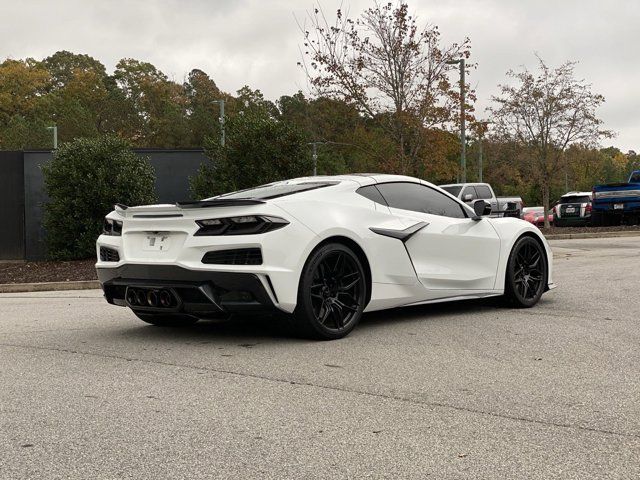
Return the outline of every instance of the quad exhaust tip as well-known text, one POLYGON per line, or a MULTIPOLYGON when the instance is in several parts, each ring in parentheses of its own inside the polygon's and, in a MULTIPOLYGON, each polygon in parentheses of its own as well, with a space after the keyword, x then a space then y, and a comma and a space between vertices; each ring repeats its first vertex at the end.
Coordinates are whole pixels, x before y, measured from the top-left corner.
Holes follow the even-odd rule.
POLYGON ((176 306, 177 304, 176 298, 170 290, 165 289, 134 288, 128 287, 126 295, 126 300, 129 305, 133 307, 171 308, 176 306))

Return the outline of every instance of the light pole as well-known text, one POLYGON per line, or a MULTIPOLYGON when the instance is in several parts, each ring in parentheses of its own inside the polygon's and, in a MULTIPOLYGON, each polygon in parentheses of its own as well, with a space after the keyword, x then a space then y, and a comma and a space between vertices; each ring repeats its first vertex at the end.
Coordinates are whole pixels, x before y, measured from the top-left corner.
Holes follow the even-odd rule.
POLYGON ((56 150, 57 150, 58 146, 57 131, 57 125, 55 125, 47 127, 47 130, 51 130, 53 133, 53 149, 56 150))
POLYGON ((215 102, 217 102, 219 106, 219 120, 221 127, 221 137, 220 142, 222 147, 226 146, 225 145, 225 112, 224 108, 225 104, 225 100, 221 99, 219 100, 215 100, 215 102))
POLYGON ((462 58, 458 60, 447 61, 446 64, 453 65, 459 64, 460 82, 460 126, 461 148, 461 156, 460 160, 462 176, 461 181, 466 184, 466 133, 465 129, 466 125, 465 112, 465 59, 462 58))

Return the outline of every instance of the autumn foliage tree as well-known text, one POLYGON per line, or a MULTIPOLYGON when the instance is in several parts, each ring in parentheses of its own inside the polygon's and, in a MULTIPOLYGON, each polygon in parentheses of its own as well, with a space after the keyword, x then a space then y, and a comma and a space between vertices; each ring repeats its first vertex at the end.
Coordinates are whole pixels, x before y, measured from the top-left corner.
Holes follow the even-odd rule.
MULTIPOLYGON (((395 4, 374 5, 355 19, 338 9, 334 21, 329 21, 322 10, 316 8, 301 27, 304 37, 304 55, 301 65, 305 68, 311 85, 317 95, 338 99, 356 106, 361 113, 374 121, 395 142, 395 152, 387 169, 414 175, 422 170, 420 164, 428 160, 431 145, 425 129, 450 125, 456 120, 459 110, 459 97, 449 80, 449 73, 454 67, 446 62, 470 57, 470 40, 465 38, 461 43, 442 45, 438 27, 433 25, 420 26, 405 2, 395 4)), ((467 92, 469 100, 475 98, 470 88, 467 92)))
POLYGON ((494 124, 494 132, 501 139, 515 141, 521 148, 525 149, 530 160, 530 173, 540 186, 545 215, 545 227, 549 228, 548 215, 550 200, 550 187, 554 176, 564 173, 561 169, 565 151, 570 145, 579 144, 587 146, 596 145, 603 138, 611 137, 613 133, 602 128, 603 121, 596 114, 598 107, 604 103, 604 96, 592 92, 591 85, 575 77, 575 62, 566 62, 556 68, 549 67, 542 58, 538 57, 538 73, 533 72, 525 68, 519 71, 509 71, 506 76, 512 80, 512 84, 499 85, 500 93, 492 98, 494 105, 490 110, 494 124))

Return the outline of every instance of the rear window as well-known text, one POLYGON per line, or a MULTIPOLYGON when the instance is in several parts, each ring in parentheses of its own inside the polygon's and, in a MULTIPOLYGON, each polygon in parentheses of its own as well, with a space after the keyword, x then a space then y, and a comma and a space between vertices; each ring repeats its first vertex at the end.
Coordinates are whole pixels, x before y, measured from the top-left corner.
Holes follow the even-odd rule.
POLYGON ((640 172, 635 172, 631 175, 630 180, 629 184, 630 183, 640 183, 640 172))
POLYGON ((575 203, 589 203, 591 200, 589 196, 569 196, 565 197, 561 197, 559 202, 560 204, 575 203))
POLYGON ((325 187, 338 184, 340 182, 304 182, 306 183, 286 184, 269 184, 225 194, 212 198, 221 199, 251 199, 264 200, 276 198, 325 187))
POLYGON ((452 195, 457 197, 461 190, 462 186, 445 186, 440 188, 446 191, 452 195))

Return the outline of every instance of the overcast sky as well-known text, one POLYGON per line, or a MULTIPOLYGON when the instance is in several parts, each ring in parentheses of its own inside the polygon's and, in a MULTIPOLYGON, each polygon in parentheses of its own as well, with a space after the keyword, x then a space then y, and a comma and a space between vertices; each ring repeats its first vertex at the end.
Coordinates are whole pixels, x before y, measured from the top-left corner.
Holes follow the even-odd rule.
MULTIPOLYGON (((79 0, 0 0, 0 57, 22 58, 29 56, 40 59, 62 49, 88 54, 101 60, 111 72, 120 58, 130 57, 151 62, 175 80, 182 81, 192 68, 197 67, 207 72, 223 90, 234 92, 246 84, 262 91, 270 99, 306 88, 305 77, 297 66, 301 37, 295 18, 302 20, 315 3, 304 0, 111 0, 107 1, 79 0)), ((619 135, 607 144, 614 144, 625 150, 640 150, 640 53, 640 0, 624 0, 409 0, 409 5, 422 22, 438 24, 445 41, 455 41, 470 36, 472 43, 472 60, 479 64, 469 79, 477 90, 479 100, 477 108, 480 117, 507 70, 522 65, 535 66, 535 51, 554 66, 568 59, 578 61, 577 74, 593 84, 594 90, 607 98, 600 112, 608 127, 619 135)), ((373 0, 342 1, 354 15, 373 4, 373 0)), ((342 2, 335 0, 320 0, 325 12, 332 13, 342 2)))

